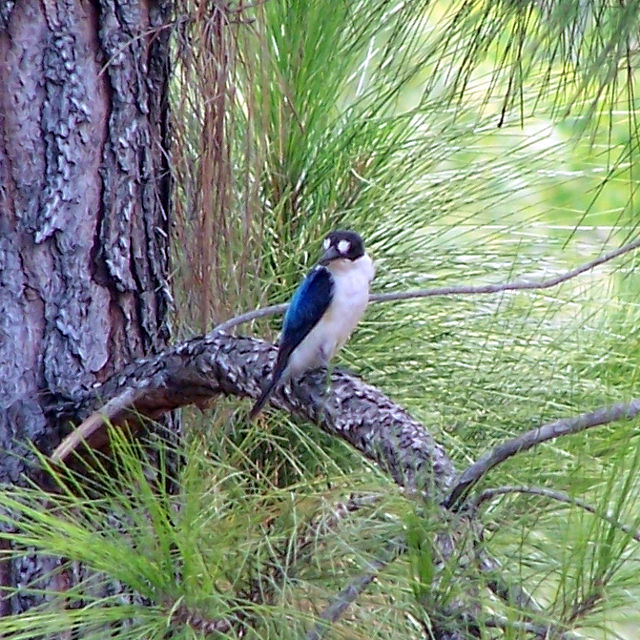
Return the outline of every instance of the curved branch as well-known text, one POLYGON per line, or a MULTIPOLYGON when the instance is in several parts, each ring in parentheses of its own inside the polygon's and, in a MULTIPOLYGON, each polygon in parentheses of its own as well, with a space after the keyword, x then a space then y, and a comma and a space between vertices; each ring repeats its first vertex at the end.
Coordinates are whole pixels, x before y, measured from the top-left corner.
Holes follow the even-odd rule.
MULTIPOLYGON (((75 404, 74 413, 85 421, 65 439, 52 455, 53 463, 65 462, 83 444, 102 443, 106 438, 106 421, 117 425, 127 422, 133 430, 139 423, 136 414, 158 418, 163 413, 188 404, 205 405, 220 394, 256 398, 260 394, 262 382, 272 369, 276 348, 263 341, 219 332, 186 342, 157 355, 133 363, 75 404)), ((324 371, 311 372, 297 383, 280 387, 270 400, 272 405, 318 425, 329 434, 342 438, 368 458, 374 461, 400 485, 427 495, 436 494, 440 499, 449 491, 455 475, 453 464, 442 447, 433 438, 427 429, 377 389, 335 369, 331 377, 332 388, 328 395, 325 390, 326 376, 324 371)))
POLYGON ((218 325, 210 332, 206 335, 210 336, 222 331, 227 331, 232 328, 241 324, 265 317, 284 314, 288 307, 288 303, 283 303, 281 304, 273 305, 247 312, 231 318, 224 322, 218 325))
POLYGON ((563 436, 577 433, 587 429, 624 419, 631 419, 640 413, 640 398, 636 398, 628 403, 620 403, 576 416, 555 421, 529 431, 496 446, 467 468, 460 476, 450 495, 444 503, 445 508, 459 509, 470 489, 485 475, 492 469, 516 454, 527 450, 543 442, 563 436))
MULTIPOLYGON (((371 294, 370 303, 400 301, 439 296, 474 295, 484 295, 507 291, 530 290, 541 290, 551 288, 563 283, 633 250, 640 248, 640 238, 632 242, 622 246, 564 273, 543 280, 520 280, 499 284, 489 284, 476 286, 466 285, 442 287, 403 292, 392 292, 381 294, 371 294)), ((283 314, 288 307, 287 302, 254 310, 231 318, 214 328, 208 335, 212 335, 219 331, 226 331, 241 324, 265 317, 283 314)))

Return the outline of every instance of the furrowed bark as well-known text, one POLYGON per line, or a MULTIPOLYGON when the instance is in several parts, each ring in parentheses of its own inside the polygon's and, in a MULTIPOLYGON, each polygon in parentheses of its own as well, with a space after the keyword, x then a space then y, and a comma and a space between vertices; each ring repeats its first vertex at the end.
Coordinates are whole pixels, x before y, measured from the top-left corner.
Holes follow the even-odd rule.
MULTIPOLYGON (((66 460, 84 438, 93 446, 105 441, 104 415, 113 423, 121 423, 136 412, 154 416, 179 406, 206 403, 220 394, 254 398, 259 396, 262 383, 272 369, 276 351, 272 345, 259 340, 218 332, 183 343, 156 356, 135 362, 101 386, 66 408, 67 415, 75 414, 79 418, 87 418, 79 430, 74 431, 54 454, 54 461, 66 460), (90 415, 97 407, 99 412, 90 415)), ((450 458, 424 427, 377 389, 338 370, 332 375, 330 396, 324 392, 325 373, 317 372, 306 376, 300 383, 281 387, 272 397, 271 405, 315 423, 328 433, 345 440, 391 475, 400 485, 436 498, 443 498, 453 482, 455 471, 450 458)))
MULTIPOLYGON (((0 450, 0 483, 19 483, 30 471, 31 451, 24 443, 31 441, 44 451, 59 444, 63 426, 48 409, 59 400, 85 393, 132 359, 160 350, 167 341, 168 206, 169 182, 166 160, 166 100, 168 33, 153 34, 153 27, 167 21, 169 3, 113 0, 82 3, 72 0, 26 0, 0 3, 0 279, 0 450)), ((18 587, 28 584, 56 561, 34 556, 0 568, 1 586, 18 587)), ((23 611, 40 600, 37 596, 19 594, 2 604, 4 613, 23 611)))

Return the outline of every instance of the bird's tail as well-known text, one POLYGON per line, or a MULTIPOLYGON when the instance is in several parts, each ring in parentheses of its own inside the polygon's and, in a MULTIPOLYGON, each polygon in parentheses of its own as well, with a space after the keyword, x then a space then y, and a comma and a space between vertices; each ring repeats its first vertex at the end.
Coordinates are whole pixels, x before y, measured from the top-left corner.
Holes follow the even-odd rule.
POLYGON ((282 371, 275 371, 271 380, 254 405, 248 415, 249 420, 254 419, 258 413, 262 410, 264 406, 269 399, 281 378, 282 376, 282 371))

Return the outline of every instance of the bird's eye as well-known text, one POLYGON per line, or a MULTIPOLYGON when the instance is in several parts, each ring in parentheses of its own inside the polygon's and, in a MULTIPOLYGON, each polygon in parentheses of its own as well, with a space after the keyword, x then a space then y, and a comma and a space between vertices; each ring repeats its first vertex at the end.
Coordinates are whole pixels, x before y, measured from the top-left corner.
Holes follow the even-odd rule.
POLYGON ((349 250, 351 245, 349 241, 347 240, 340 240, 337 246, 338 250, 341 254, 346 254, 349 250))
POLYGON ((330 239, 327 236, 323 242, 323 249, 326 250, 328 249, 331 243, 330 239))

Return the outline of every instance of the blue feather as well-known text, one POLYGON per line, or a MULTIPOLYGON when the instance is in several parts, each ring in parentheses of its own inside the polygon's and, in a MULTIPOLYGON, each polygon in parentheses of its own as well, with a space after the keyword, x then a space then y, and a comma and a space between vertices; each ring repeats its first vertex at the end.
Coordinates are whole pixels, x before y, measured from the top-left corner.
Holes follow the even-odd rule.
POLYGON ((288 350, 288 355, 297 347, 319 321, 331 303, 333 292, 333 283, 331 273, 324 267, 320 266, 313 269, 302 282, 292 297, 289 307, 285 315, 280 349, 288 350))
POLYGON ((285 315, 278 354, 271 380, 250 412, 249 419, 253 418, 261 410, 280 380, 286 368, 290 356, 294 349, 300 344, 322 317, 332 301, 334 284, 332 276, 328 269, 322 266, 316 266, 306 277, 295 292, 285 315))

